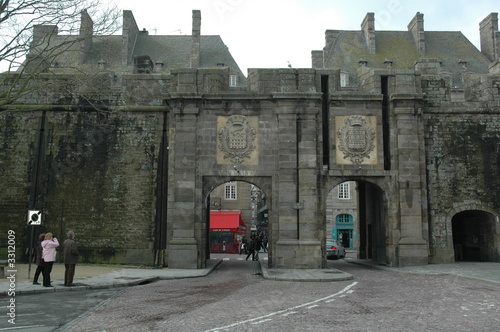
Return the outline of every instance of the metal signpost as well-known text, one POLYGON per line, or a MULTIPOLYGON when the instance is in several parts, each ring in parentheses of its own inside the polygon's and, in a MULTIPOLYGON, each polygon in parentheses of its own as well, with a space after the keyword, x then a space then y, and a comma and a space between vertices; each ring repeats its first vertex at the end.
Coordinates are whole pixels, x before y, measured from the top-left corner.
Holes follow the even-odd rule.
POLYGON ((33 243, 34 233, 35 226, 37 226, 41 225, 42 221, 42 211, 40 210, 29 210, 28 213, 27 225, 31 226, 31 235, 29 251, 29 259, 28 278, 30 279, 31 266, 32 258, 32 248, 33 243))

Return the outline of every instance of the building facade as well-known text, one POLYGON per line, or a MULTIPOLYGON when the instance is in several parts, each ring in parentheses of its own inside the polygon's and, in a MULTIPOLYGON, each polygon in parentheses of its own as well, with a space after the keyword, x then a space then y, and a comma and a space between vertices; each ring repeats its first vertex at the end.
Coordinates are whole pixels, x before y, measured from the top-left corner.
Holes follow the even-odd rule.
POLYGON ((342 183, 337 186, 328 194, 326 202, 326 234, 327 240, 338 240, 345 248, 354 249, 358 249, 359 247, 358 214, 358 206, 357 183, 353 181, 348 181, 342 183))
MULTIPOLYGON (((368 13, 359 31, 327 30, 324 50, 312 51, 312 68, 250 69, 245 78, 219 36, 201 36, 201 12, 193 11, 193 36, 153 36, 139 29, 131 12, 125 10, 122 36, 91 36, 92 19, 82 12, 82 39, 68 44, 67 52, 55 55, 43 52, 71 37, 57 35, 57 29, 40 26, 34 32, 31 60, 25 67, 28 72, 33 63, 47 63, 47 68, 29 83, 34 88, 0 111, 0 206, 2 226, 25 236, 23 247, 29 247, 30 232, 50 231, 59 235, 72 228, 78 235, 83 262, 152 264, 174 268, 203 268, 209 255, 208 231, 210 196, 214 189, 227 182, 240 181, 255 185, 266 200, 269 239, 269 266, 275 268, 321 268, 326 266, 327 196, 336 186, 347 181, 356 182, 358 209, 356 220, 358 256, 391 266, 409 266, 469 259, 500 262, 500 37, 497 13, 489 14, 480 25, 481 51, 477 50, 460 32, 426 32, 423 27, 423 14, 417 13, 404 32, 374 31, 374 14, 368 13), (42 226, 26 226, 27 210, 43 211, 42 226)), ((23 78, 20 73, 4 74, 3 93, 17 89, 8 82, 23 78)))

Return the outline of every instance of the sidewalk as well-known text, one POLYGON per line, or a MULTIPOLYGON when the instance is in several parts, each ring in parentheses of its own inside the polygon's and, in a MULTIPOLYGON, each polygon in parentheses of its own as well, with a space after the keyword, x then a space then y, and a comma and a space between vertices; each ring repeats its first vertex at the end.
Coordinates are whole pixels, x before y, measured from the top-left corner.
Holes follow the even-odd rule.
MULTIPOLYGON (((134 286, 160 280, 203 277, 211 273, 216 266, 221 263, 221 260, 207 260, 207 268, 203 269, 167 269, 143 268, 97 265, 91 265, 77 264, 74 282, 75 286, 71 287, 64 286, 64 264, 54 264, 53 269, 51 274, 53 287, 44 287, 41 285, 33 285, 33 278, 36 267, 32 266, 29 280, 28 278, 28 264, 16 264, 15 281, 15 295, 79 290, 134 286)), ((13 288, 9 278, 12 273, 6 268, 5 272, 6 276, 0 279, 0 297, 4 296, 8 296, 9 290, 13 288)), ((39 276, 39 282, 42 283, 43 277, 39 276)))
POLYGON ((357 264, 378 269, 401 273, 411 273, 431 275, 451 275, 464 278, 500 285, 500 263, 496 262, 460 262, 445 264, 430 264, 422 266, 404 267, 396 268, 379 265, 375 262, 370 260, 354 259, 346 259, 346 261, 353 264, 357 264))
MULTIPOLYGON (((16 264, 15 283, 15 295, 52 292, 134 286, 160 280, 203 277, 208 275, 224 260, 220 259, 209 259, 207 263, 207 267, 203 269, 172 269, 166 268, 160 269, 78 264, 76 268, 76 277, 74 281, 76 287, 63 287, 64 264, 55 264, 52 273, 54 287, 44 287, 40 285, 32 285, 32 279, 36 269, 33 265, 28 280, 28 264, 16 264)), ((488 262, 462 262, 450 264, 435 264, 423 266, 398 268, 394 268, 378 265, 374 261, 346 258, 347 263, 360 264, 372 268, 401 273, 414 273, 434 275, 451 275, 500 285, 500 263, 488 262)), ((280 281, 326 282, 349 280, 354 276, 337 269, 268 269, 266 260, 261 260, 257 263, 264 279, 280 281)), ((7 296, 12 286, 8 278, 0 278, 0 297, 7 296)), ((6 276, 10 275, 6 269, 6 276)))

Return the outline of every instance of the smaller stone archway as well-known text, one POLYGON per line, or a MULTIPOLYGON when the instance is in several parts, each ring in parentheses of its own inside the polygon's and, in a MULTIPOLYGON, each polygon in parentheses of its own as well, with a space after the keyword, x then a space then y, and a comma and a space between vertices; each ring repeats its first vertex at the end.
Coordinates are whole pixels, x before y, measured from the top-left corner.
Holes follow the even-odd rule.
POLYGON ((471 210, 473 209, 459 212, 452 216, 451 222, 452 228, 452 236, 455 262, 460 261, 500 261, 497 224, 497 218, 492 213, 481 210, 471 210))
MULTIPOLYGON (((389 234, 391 229, 389 226, 390 221, 387 215, 387 200, 383 189, 378 185, 364 179, 358 178, 347 178, 345 179, 337 179, 328 192, 326 199, 327 200, 332 198, 331 192, 335 192, 335 188, 344 183, 350 182, 355 184, 356 206, 357 204, 356 216, 354 217, 356 225, 352 227, 356 229, 356 236, 353 240, 355 245, 352 249, 356 250, 356 257, 362 259, 370 259, 385 265, 388 261, 395 260, 393 245, 387 241, 392 238, 389 234)), ((328 214, 328 202, 325 203, 326 211, 325 215, 328 214)), ((326 231, 327 235, 332 230, 328 229, 326 231)))

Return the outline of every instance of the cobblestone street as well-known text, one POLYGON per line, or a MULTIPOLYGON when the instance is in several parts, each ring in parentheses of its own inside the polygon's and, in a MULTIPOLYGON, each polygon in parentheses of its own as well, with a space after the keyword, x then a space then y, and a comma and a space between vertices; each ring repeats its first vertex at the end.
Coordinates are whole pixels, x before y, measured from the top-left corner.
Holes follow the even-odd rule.
POLYGON ((330 283, 310 282, 287 282, 263 280, 258 274, 254 262, 240 260, 236 258, 224 261, 210 276, 203 278, 163 281, 131 288, 122 295, 75 324, 70 331, 282 331, 428 331, 497 331, 500 323, 500 288, 497 286, 450 276, 433 276, 381 271, 351 264, 341 260, 328 262, 333 266, 354 275, 354 280, 330 283))

